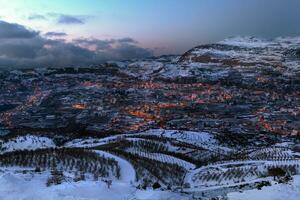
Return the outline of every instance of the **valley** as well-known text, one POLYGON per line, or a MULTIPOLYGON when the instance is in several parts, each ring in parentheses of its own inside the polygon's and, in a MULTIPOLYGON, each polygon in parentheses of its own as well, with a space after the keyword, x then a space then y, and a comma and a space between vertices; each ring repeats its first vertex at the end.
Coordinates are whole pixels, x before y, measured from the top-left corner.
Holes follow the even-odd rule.
MULTIPOLYGON (((229 199, 235 199, 237 192, 250 192, 257 189, 264 192, 273 187, 298 182, 300 171, 300 73, 300 38, 279 38, 272 40, 267 40, 250 37, 241 37, 227 39, 215 44, 197 46, 181 56, 165 56, 108 63, 93 66, 56 68, 23 68, 10 71, 0 70, 0 185, 20 183, 16 191, 27 191, 29 200, 31 191, 27 184, 43 184, 34 198, 38 198, 45 193, 54 194, 54 190, 59 191, 60 196, 54 196, 49 198, 71 199, 75 194, 83 199, 93 199, 92 195, 110 195, 110 189, 105 186, 112 180, 111 188, 115 193, 112 199, 229 199), (79 187, 76 194, 74 187, 79 187)), ((0 193, 10 191, 10 187, 1 187, 0 193)))

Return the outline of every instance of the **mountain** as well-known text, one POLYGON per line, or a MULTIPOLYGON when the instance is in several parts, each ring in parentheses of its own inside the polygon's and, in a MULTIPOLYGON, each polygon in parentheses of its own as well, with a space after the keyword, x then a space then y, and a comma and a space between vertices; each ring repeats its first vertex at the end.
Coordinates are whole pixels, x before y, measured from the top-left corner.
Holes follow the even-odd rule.
MULTIPOLYGON (((299 144, 300 124, 300 38, 278 38, 271 40, 249 37, 236 37, 227 39, 218 43, 198 46, 179 56, 165 56, 116 62, 110 62, 95 66, 81 67, 16 69, 12 71, 0 71, 0 193, 0 199, 18 199, 21 192, 26 199, 40 199, 49 193, 49 199, 57 198, 57 190, 60 194, 60 199, 80 198, 91 199, 102 193, 106 198, 115 191, 111 199, 182 199, 238 198, 237 191, 249 190, 271 185, 289 183, 294 184, 298 181, 300 158, 299 144), (1 196, 11 191, 7 184, 17 185, 15 195, 11 197, 1 196), (32 188, 36 185, 39 191, 32 195, 32 188)), ((264 188, 263 192, 272 191, 264 188)))

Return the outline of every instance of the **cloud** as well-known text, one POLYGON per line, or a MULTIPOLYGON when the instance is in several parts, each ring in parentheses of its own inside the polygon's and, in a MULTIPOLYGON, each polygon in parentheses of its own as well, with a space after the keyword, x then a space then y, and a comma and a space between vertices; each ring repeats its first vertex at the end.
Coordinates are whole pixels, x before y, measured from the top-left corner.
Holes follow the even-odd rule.
POLYGON ((129 37, 125 38, 119 39, 119 42, 126 43, 136 43, 134 44, 139 43, 131 38, 127 38, 129 37))
POLYGON ((9 23, 8 23, 4 21, 0 21, 0 39, 4 39, 21 38, 31 38, 36 37, 39 33, 40 32, 33 31, 28 29, 23 26, 17 24, 9 23))
POLYGON ((75 24, 85 24, 86 20, 92 17, 93 16, 83 15, 71 15, 59 13, 52 12, 44 15, 38 14, 33 14, 29 15, 28 20, 53 20, 53 19, 59 24, 68 24, 66 25, 75 24))
POLYGON ((83 48, 89 49, 93 49, 98 55, 105 56, 106 59, 113 59, 120 60, 138 58, 149 57, 153 55, 152 51, 148 49, 142 48, 138 46, 137 47, 138 42, 131 38, 127 38, 115 39, 106 40, 92 39, 81 38, 79 39, 73 40, 73 43, 83 48))
POLYGON ((95 47, 96 50, 100 51, 104 49, 112 49, 115 47, 119 47, 125 45, 133 45, 138 44, 138 42, 131 38, 112 39, 106 40, 102 40, 91 38, 81 38, 73 40, 74 43, 80 46, 82 46, 86 48, 93 47, 95 47))
POLYGON ((39 14, 33 14, 29 16, 28 19, 31 20, 46 20, 48 19, 44 16, 39 14))
POLYGON ((68 15, 61 14, 58 18, 57 23, 62 24, 84 24, 86 19, 85 18, 85 17, 76 16, 68 15))
POLYGON ((60 37, 67 36, 67 34, 63 32, 48 32, 44 34, 46 37, 60 37))
MULTIPOLYGON (((112 60, 120 60, 152 56, 152 52, 148 49, 143 48, 138 46, 138 42, 131 38, 126 38, 106 40, 80 38, 68 43, 63 40, 45 38, 39 32, 31 30, 21 25, 8 23, 0 20, 0 67, 56 67, 77 66, 81 66, 97 64, 112 60)), ((54 36, 63 35, 66 33, 54 32, 48 32, 47 35, 52 35, 54 36)))

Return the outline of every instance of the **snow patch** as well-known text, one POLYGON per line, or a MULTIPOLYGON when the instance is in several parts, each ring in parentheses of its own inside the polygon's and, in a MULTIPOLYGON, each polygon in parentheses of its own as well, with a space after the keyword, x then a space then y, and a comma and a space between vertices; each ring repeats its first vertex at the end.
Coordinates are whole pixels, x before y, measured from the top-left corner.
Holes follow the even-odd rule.
POLYGON ((55 147, 55 145, 51 138, 44 137, 40 137, 31 135, 28 135, 24 136, 18 136, 17 138, 11 139, 10 140, 6 142, 2 141, 0 141, 1 153, 9 152, 19 150, 32 150, 44 148, 48 148, 55 147))
POLYGON ((69 182, 65 182, 59 185, 55 185, 50 187, 46 187, 46 181, 49 174, 47 173, 35 174, 29 179, 25 179, 29 175, 21 174, 16 174, 8 172, 0 175, 0 200, 5 200, 59 200, 126 200, 164 200, 173 199, 188 200, 189 197, 167 191, 151 190, 143 191, 145 190, 139 190, 127 183, 117 181, 113 182, 111 189, 108 189, 105 183, 100 181, 89 181, 69 182))
POLYGON ((274 184, 273 182, 273 185, 268 187, 264 187, 260 190, 255 189, 242 192, 243 193, 237 192, 230 193, 226 196, 228 196, 229 200, 258 200, 256 199, 272 200, 276 199, 277 200, 299 200, 300 192, 300 176, 294 176, 294 180, 289 184, 274 184))

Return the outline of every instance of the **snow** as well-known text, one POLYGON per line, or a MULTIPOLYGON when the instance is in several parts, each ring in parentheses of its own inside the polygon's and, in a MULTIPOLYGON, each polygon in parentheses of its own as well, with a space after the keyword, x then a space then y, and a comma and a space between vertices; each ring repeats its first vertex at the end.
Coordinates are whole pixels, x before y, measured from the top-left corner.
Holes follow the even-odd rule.
POLYGON ((115 136, 111 136, 103 139, 97 139, 93 138, 87 139, 76 139, 66 143, 64 146, 67 147, 82 147, 89 148, 106 144, 110 142, 112 140, 117 138, 115 136))
MULTIPOLYGON (((187 174, 185 178, 185 182, 190 184, 192 189, 191 190, 199 191, 203 190, 204 186, 209 188, 220 187, 226 187, 233 186, 241 184, 254 182, 262 179, 258 176, 253 174, 246 173, 252 167, 257 167, 256 173, 263 172, 269 167, 280 166, 299 166, 299 160, 295 160, 279 160, 275 161, 265 160, 255 160, 235 161, 231 161, 217 164, 213 164, 201 167, 192 171, 187 174), (225 172, 232 169, 238 169, 242 170, 246 172, 244 175, 237 179, 232 178, 230 179, 223 179, 220 181, 214 181, 212 180, 208 181, 204 181, 198 178, 202 175, 207 173, 212 174, 220 174, 220 172, 225 172), (240 180, 237 182, 235 181, 240 180)), ((267 180, 270 177, 266 177, 267 180)))
POLYGON ((275 41, 280 43, 282 47, 287 48, 299 47, 300 43, 300 37, 279 37, 275 39, 275 41))
POLYGON ((123 72, 128 74, 129 75, 139 78, 144 79, 144 80, 149 78, 155 71, 159 71, 163 68, 164 64, 160 62, 154 61, 138 61, 136 62, 131 63, 125 68, 121 68, 123 72))
POLYGON ((40 137, 31 135, 27 135, 25 136, 18 136, 17 138, 11 139, 10 140, 6 142, 0 141, 0 145, 2 142, 2 148, 1 153, 9 152, 19 150, 32 150, 44 148, 48 148, 55 147, 55 145, 53 141, 49 138, 45 137, 40 137))
POLYGON ((166 64, 164 70, 162 70, 161 76, 164 78, 170 78, 172 79, 178 77, 188 77, 192 75, 191 72, 191 68, 184 68, 180 66, 173 64, 166 64))
POLYGON ((136 174, 134 169, 132 165, 127 161, 119 157, 103 151, 96 150, 95 152, 99 154, 100 155, 104 155, 106 157, 112 158, 116 160, 118 163, 121 169, 121 178, 120 180, 126 183, 131 183, 135 182, 136 178, 136 174))
POLYGON ((28 180, 29 174, 18 174, 7 172, 3 174, 0 174, 0 199, 3 200, 64 200, 165 200, 170 199, 187 200, 188 198, 172 192, 155 190, 146 190, 148 191, 138 190, 128 183, 113 181, 111 189, 108 189, 105 183, 100 181, 91 181, 69 182, 65 182, 59 185, 55 185, 50 187, 46 187, 46 180, 49 174, 47 173, 36 174, 28 180))
POLYGON ((113 142, 118 139, 121 138, 123 138, 131 134, 121 134, 119 135, 110 136, 103 138, 100 139, 96 138, 91 138, 79 139, 75 139, 71 141, 64 144, 64 147, 80 148, 84 147, 86 148, 90 148, 106 144, 113 142))
POLYGON ((0 200, 58 200, 56 199, 65 200, 169 200, 167 199, 189 200, 188 196, 184 196, 173 192, 148 189, 146 190, 137 190, 134 185, 136 177, 135 178, 136 173, 132 165, 125 160, 119 157, 103 151, 95 150, 97 154, 115 159, 118 163, 121 169, 121 176, 120 180, 113 180, 111 189, 108 189, 106 184, 101 181, 93 181, 86 179, 85 181, 75 182, 63 182, 63 184, 46 187, 46 180, 50 173, 49 172, 35 173, 30 172, 24 173, 23 174, 21 168, 0 168, 0 200))
POLYGON ((271 42, 267 40, 262 39, 248 36, 249 37, 234 37, 226 39, 220 42, 219 43, 219 44, 223 44, 237 46, 249 48, 264 48, 268 46, 271 42))
POLYGON ((231 150, 224 147, 220 147, 219 145, 220 145, 218 141, 216 140, 212 134, 205 132, 182 131, 174 130, 156 129, 152 129, 141 133, 136 135, 151 135, 160 136, 166 138, 170 138, 175 139, 178 141, 180 141, 188 143, 204 148, 212 150, 216 150, 217 149, 222 148, 225 150, 231 150))
POLYGON ((268 187, 264 187, 260 190, 257 190, 257 189, 245 191, 241 193, 237 192, 230 193, 227 195, 229 199, 230 200, 255 200, 259 199, 270 200, 299 200, 300 192, 300 176, 298 175, 299 176, 294 176, 294 180, 289 184, 277 184, 273 183, 273 185, 268 187))
POLYGON ((140 149, 132 148, 130 149, 128 149, 127 152, 138 155, 141 157, 149 158, 155 160, 159 160, 157 161, 173 164, 177 164, 177 165, 182 167, 188 170, 194 169, 196 166, 193 164, 178 158, 168 155, 167 155, 160 153, 152 153, 140 151, 140 149))
POLYGON ((145 190, 147 191, 137 190, 135 196, 136 194, 136 200, 174 200, 186 200, 190 199, 189 197, 180 195, 178 194, 165 191, 145 190))
POLYGON ((83 147, 88 148, 97 146, 105 144, 107 144, 118 139, 119 138, 125 138, 129 136, 132 138, 136 136, 156 136, 174 139, 201 147, 206 148, 212 150, 221 149, 225 151, 230 151, 230 149, 225 147, 221 147, 219 143, 214 137, 212 134, 205 132, 183 131, 174 130, 158 129, 151 129, 144 132, 137 133, 131 134, 124 134, 106 137, 107 138, 97 139, 92 139, 94 138, 86 139, 76 139, 65 144, 64 146, 67 147, 83 147))
MULTIPOLYGON (((265 39, 247 36, 249 37, 232 37, 219 42, 217 44, 234 46, 239 48, 218 48, 213 46, 204 48, 202 46, 191 49, 183 60, 179 61, 179 57, 165 61, 159 58, 150 60, 135 60, 124 62, 116 62, 121 72, 139 79, 146 80, 150 80, 154 78, 170 79, 195 77, 199 78, 204 77, 210 77, 213 81, 227 76, 227 65, 224 65, 223 61, 239 61, 239 62, 230 67, 237 69, 240 67, 247 69, 255 67, 260 67, 260 65, 269 66, 277 66, 278 63, 282 63, 285 68, 283 74, 285 75, 289 75, 289 71, 294 71, 299 69, 299 61, 290 60, 285 58, 284 52, 289 49, 298 48, 300 43, 300 37, 284 37, 273 39, 265 39), (207 56, 213 58, 209 63, 194 60, 194 59, 201 56, 207 56), (211 72, 211 70, 216 70, 216 72, 211 72), (247 63, 246 67, 243 63, 247 63)), ((243 68, 243 77, 246 72, 243 68)))

